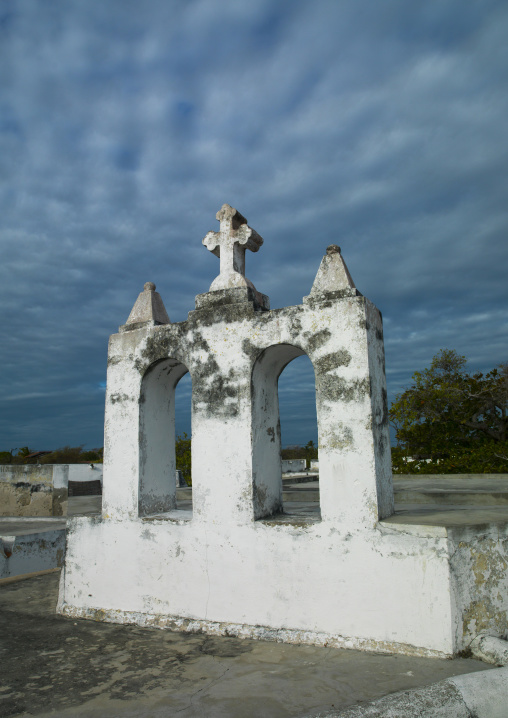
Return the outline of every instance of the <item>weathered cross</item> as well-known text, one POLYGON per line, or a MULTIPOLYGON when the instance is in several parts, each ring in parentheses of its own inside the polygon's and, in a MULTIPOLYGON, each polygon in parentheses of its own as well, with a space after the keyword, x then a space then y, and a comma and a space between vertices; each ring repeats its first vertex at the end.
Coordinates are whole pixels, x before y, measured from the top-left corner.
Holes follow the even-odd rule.
POLYGON ((236 209, 225 203, 215 216, 220 223, 219 232, 209 232, 202 241, 205 246, 220 259, 220 272, 210 287, 210 291, 235 287, 250 287, 254 289, 253 285, 245 276, 245 254, 246 248, 256 253, 264 242, 261 236, 254 230, 247 225, 247 220, 236 209))

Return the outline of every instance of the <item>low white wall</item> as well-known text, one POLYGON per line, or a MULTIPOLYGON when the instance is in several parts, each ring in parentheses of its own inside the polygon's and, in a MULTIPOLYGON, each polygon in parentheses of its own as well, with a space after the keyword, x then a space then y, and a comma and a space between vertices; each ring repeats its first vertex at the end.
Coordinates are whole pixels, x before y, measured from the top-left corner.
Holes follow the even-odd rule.
POLYGON ((68 486, 70 481, 81 483, 98 480, 102 483, 102 464, 95 464, 92 469, 90 464, 53 464, 42 465, 0 465, 0 516, 22 516, 26 517, 49 516, 59 516, 66 515, 67 511, 68 486))
POLYGON ((12 484, 22 482, 33 484, 40 484, 50 487, 53 483, 53 469, 52 465, 14 465, 8 464, 6 465, 0 465, 0 483, 8 483, 12 484))
POLYGON ((480 543, 476 530, 382 523, 368 532, 343 529, 328 520, 312 524, 256 522, 246 525, 217 522, 155 519, 124 521, 83 517, 69 519, 68 547, 58 609, 66 615, 210 633, 420 655, 451 655, 466 648, 477 633, 504 633, 508 608, 508 577, 506 573, 508 526, 483 527, 480 543), (490 577, 481 576, 483 561, 487 561, 490 577))
POLYGON ((121 522, 80 517, 69 520, 69 538, 64 577, 61 586, 59 610, 67 615, 92 617, 100 610, 101 619, 219 633, 378 650, 397 651, 419 654, 452 654, 455 648, 449 569, 448 542, 445 529, 429 528, 422 537, 386 526, 366 534, 339 531, 327 521, 302 527, 289 524, 271 525, 260 520, 250 525, 217 525, 212 522, 130 521, 121 522))
POLYGON ((306 459, 294 459, 292 460, 282 460, 281 465, 282 463, 282 473, 302 472, 306 471, 306 459))
MULTIPOLYGON (((0 516, 53 516, 54 503, 59 504, 57 493, 53 486, 53 476, 52 467, 32 465, 25 466, 21 465, 16 466, 2 465, 0 469, 0 516)), ((61 515, 61 509, 56 508, 57 513, 61 515)))
POLYGON ((55 488, 67 488, 69 481, 83 482, 87 481, 98 480, 102 481, 103 472, 102 468, 102 464, 93 464, 93 470, 90 464, 72 464, 68 465, 64 464, 58 465, 51 465, 53 469, 53 480, 55 488))

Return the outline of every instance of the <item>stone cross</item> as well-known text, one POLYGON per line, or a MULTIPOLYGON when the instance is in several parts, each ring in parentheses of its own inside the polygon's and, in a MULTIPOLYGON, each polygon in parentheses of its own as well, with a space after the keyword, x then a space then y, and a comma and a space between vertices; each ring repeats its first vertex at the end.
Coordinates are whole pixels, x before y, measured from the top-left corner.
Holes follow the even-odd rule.
POLYGON ((210 287, 210 291, 235 287, 250 287, 254 289, 253 285, 245 276, 245 254, 246 248, 256 253, 264 242, 261 236, 254 230, 247 225, 247 220, 234 208, 225 203, 215 216, 220 223, 219 232, 209 232, 202 241, 205 246, 220 259, 220 273, 210 287))

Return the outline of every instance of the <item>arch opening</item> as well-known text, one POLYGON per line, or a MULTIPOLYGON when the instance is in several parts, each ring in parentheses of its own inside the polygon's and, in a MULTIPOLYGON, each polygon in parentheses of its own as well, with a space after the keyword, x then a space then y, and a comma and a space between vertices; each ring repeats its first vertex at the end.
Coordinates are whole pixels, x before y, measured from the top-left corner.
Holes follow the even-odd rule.
POLYGON ((191 429, 192 407, 192 381, 189 371, 178 382, 175 389, 175 456, 176 478, 176 505, 178 510, 192 511, 192 436, 191 429))
POLYGON ((282 480, 281 437, 310 435, 306 442, 311 441, 317 446, 318 433, 315 409, 316 403, 315 378, 313 367, 306 353, 300 348, 286 343, 268 347, 258 358, 254 366, 252 376, 252 447, 253 463, 252 467, 254 518, 259 519, 282 513, 309 513, 314 520, 319 517, 319 484, 315 482, 312 493, 297 489, 298 493, 285 490, 284 483, 292 484, 291 475, 288 482, 282 480), (278 385, 283 370, 298 357, 302 357, 287 375, 289 382, 284 380, 278 385), (297 410, 307 406, 305 425, 301 426, 303 417, 296 414, 297 410), (281 434, 281 414, 285 425, 281 434), (302 376, 305 383, 302 387, 302 376))
POLYGON ((167 358, 156 363, 149 367, 142 380, 140 402, 139 447, 139 474, 138 511, 140 517, 169 512, 177 509, 175 431, 175 391, 179 382, 188 372, 188 368, 177 359, 167 358))

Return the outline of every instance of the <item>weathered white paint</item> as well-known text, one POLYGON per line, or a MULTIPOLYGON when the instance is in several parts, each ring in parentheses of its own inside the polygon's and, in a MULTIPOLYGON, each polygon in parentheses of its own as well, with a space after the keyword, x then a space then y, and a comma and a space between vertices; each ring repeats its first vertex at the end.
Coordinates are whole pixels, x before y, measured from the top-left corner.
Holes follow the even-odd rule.
POLYGON ((17 483, 42 484, 48 487, 61 488, 67 488, 69 481, 84 482, 94 480, 102 480, 102 463, 95 464, 86 463, 82 464, 53 464, 31 465, 0 465, 0 483, 8 483, 13 484, 17 483))
MULTIPOLYGON (((182 630, 203 630, 403 652, 451 654, 463 648, 479 615, 472 607, 485 605, 486 586, 471 579, 469 569, 478 536, 451 533, 442 528, 393 525, 381 521, 393 512, 393 502, 381 315, 354 287, 351 280, 334 291, 329 280, 334 271, 323 272, 302 305, 267 312, 250 287, 224 287, 196 297, 196 308, 183 323, 153 326, 153 322, 125 326, 109 340, 102 519, 76 517, 69 522, 68 549, 58 609, 66 614, 168 626, 182 630), (282 494, 277 379, 286 364, 305 352, 315 370, 319 449, 321 521, 272 517, 282 509, 282 494), (187 369, 192 377, 192 446, 193 514, 174 511, 174 386, 187 369), (155 518, 149 513, 169 512, 155 518)), ((487 529, 483 539, 501 587, 505 536, 487 529)), ((498 630, 507 599, 500 591, 482 620, 483 629, 498 630)), ((325 266, 345 271, 340 255, 332 246, 325 266)))
POLYGON ((94 480, 102 480, 102 464, 96 464, 74 464, 46 464, 42 465, 0 465, 0 516, 59 516, 66 515, 67 511, 68 485, 69 481, 82 482, 94 480))
POLYGON ((0 465, 0 516, 52 516, 53 504, 53 473, 51 468, 46 466, 42 467, 37 465, 0 465))

